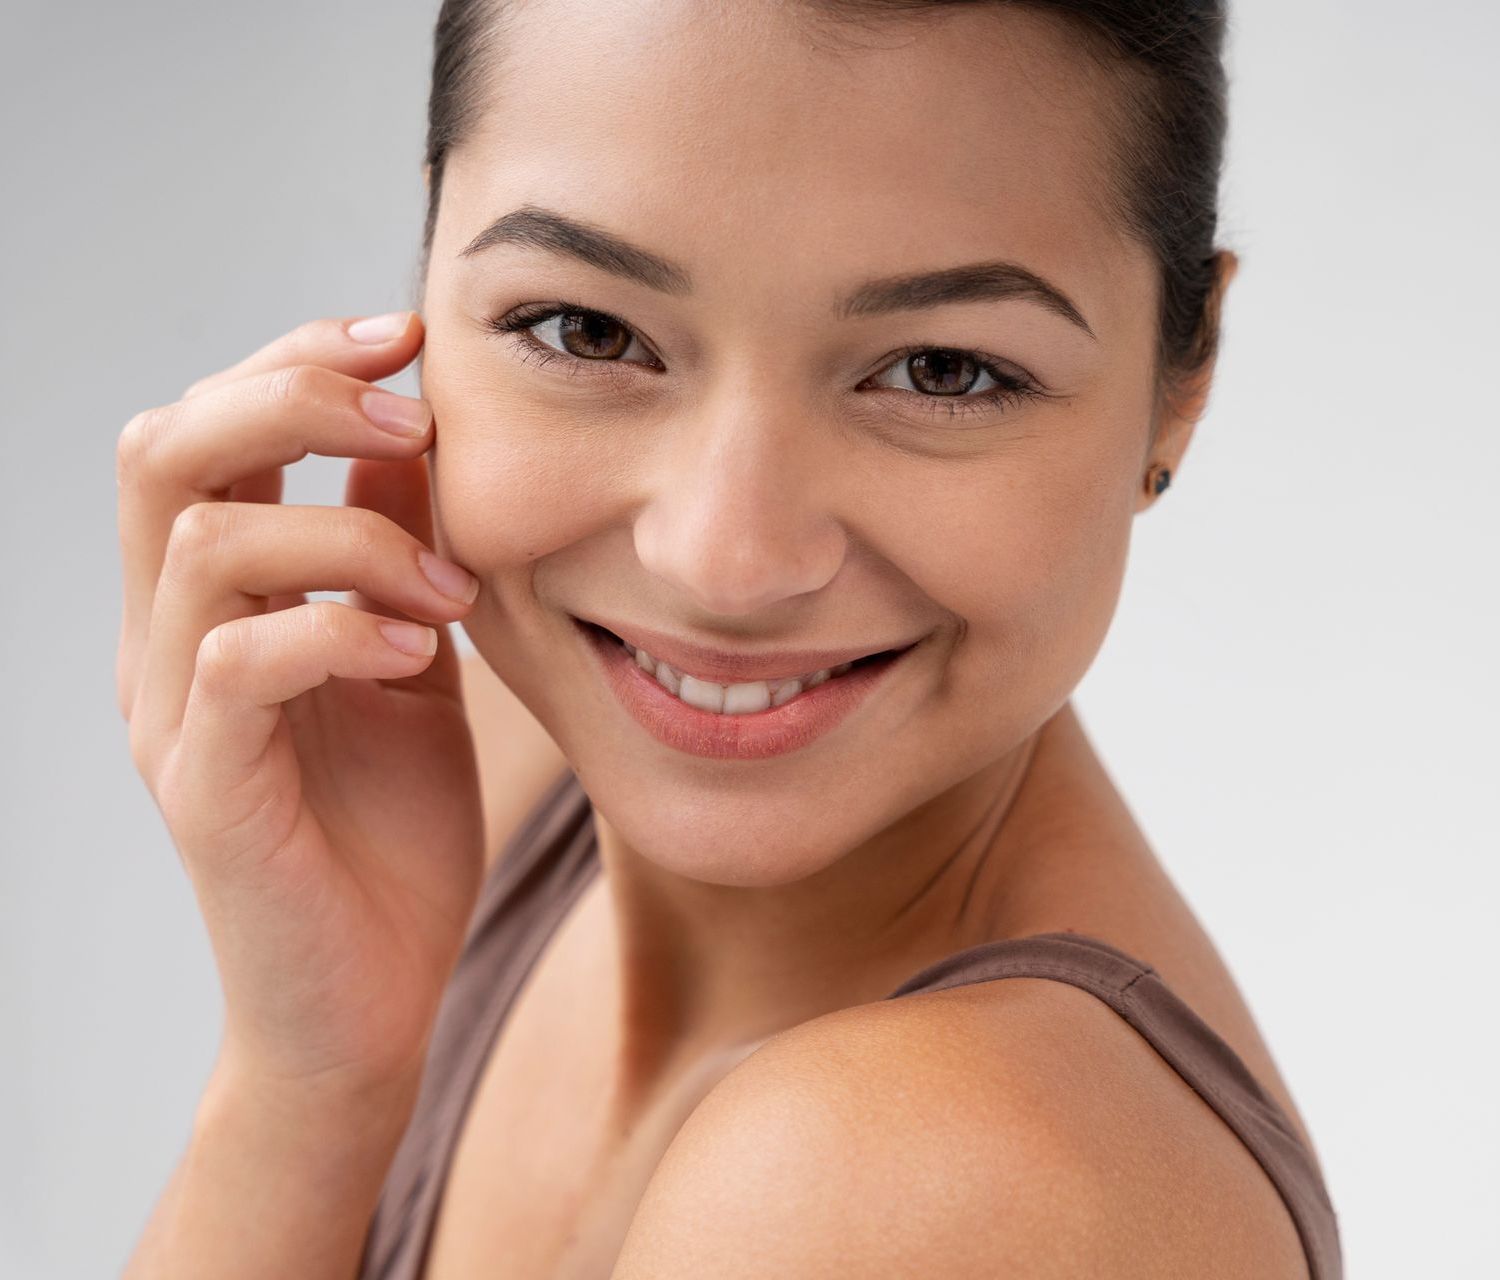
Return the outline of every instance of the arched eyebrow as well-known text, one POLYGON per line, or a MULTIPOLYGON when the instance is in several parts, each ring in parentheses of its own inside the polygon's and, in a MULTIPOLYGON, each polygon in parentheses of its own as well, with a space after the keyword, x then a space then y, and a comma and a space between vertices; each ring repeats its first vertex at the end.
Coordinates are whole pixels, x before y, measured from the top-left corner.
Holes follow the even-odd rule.
MULTIPOLYGON (((1080 310, 1064 292, 1024 266, 1004 261, 989 261, 865 281, 837 302, 834 314, 845 320, 965 302, 1018 298, 1038 303, 1096 338, 1080 310)), ((686 296, 694 290, 690 272, 683 266, 604 229, 550 209, 528 204, 495 219, 460 251, 459 258, 469 258, 499 244, 527 245, 578 261, 670 296, 686 296)))

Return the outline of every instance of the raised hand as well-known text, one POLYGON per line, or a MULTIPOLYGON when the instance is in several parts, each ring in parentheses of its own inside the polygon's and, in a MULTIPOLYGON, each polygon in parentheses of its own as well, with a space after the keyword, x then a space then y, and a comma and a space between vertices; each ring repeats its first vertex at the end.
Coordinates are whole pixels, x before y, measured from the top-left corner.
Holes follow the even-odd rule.
POLYGON ((434 552, 426 458, 435 430, 427 404, 370 386, 406 366, 421 348, 424 330, 417 314, 356 323, 323 318, 299 327, 234 366, 195 383, 176 402, 139 413, 123 428, 117 452, 124 599, 117 668, 118 705, 129 722, 131 755, 161 810, 193 885, 214 949, 227 1005, 220 1068, 253 1079, 358 1089, 419 1071, 441 995, 462 943, 481 877, 483 825, 474 747, 462 702, 457 654, 446 624, 467 615, 478 583, 434 552), (352 457, 344 507, 282 505, 282 468, 310 453, 352 457), (307 601, 305 592, 341 590, 349 602, 307 601))

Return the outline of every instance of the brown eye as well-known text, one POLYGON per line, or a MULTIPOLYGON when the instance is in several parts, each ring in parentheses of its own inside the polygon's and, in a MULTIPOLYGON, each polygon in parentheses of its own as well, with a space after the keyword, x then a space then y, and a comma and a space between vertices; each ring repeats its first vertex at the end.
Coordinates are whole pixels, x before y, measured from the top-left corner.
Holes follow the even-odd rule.
POLYGON ((559 316, 557 338, 568 353, 585 359, 612 359, 622 354, 629 346, 633 335, 624 325, 610 317, 594 312, 565 312, 559 316))
POLYGON ((896 377, 896 384, 876 382, 874 386, 899 393, 903 402, 921 412, 949 419, 976 413, 999 412, 1007 405, 1014 407, 1050 395, 1025 372, 1008 368, 997 358, 966 350, 936 347, 907 348, 875 378, 896 377))
POLYGON ((636 344, 649 359, 651 353, 631 327, 611 315, 570 303, 560 302, 522 307, 505 315, 489 318, 484 324, 488 330, 511 340, 523 360, 543 365, 561 359, 570 374, 592 365, 598 367, 591 372, 609 373, 624 372, 630 361, 618 358, 628 354, 636 344))
POLYGON ((937 395, 952 395, 965 393, 974 386, 983 370, 979 362, 964 352, 934 348, 910 356, 906 362, 909 377, 913 386, 918 390, 937 395))

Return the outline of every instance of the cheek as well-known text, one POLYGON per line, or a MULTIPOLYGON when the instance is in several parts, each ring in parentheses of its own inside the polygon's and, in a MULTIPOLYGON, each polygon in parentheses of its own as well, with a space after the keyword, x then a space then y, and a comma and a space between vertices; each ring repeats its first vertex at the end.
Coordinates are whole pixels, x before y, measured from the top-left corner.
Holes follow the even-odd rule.
POLYGON ((611 458, 610 440, 617 439, 599 419, 561 412, 554 406, 508 392, 500 378, 461 366, 436 376, 429 370, 424 377, 424 393, 435 408, 436 440, 431 456, 433 492, 444 539, 454 559, 477 572, 495 574, 529 564, 587 537, 607 500, 607 491, 621 459, 611 458))
POLYGON ((510 420, 488 422, 476 419, 441 432, 433 453, 433 488, 446 543, 455 559, 478 572, 499 572, 534 561, 576 538, 570 523, 579 506, 570 495, 576 486, 577 463, 510 420))
MULTIPOLYGON (((1048 708, 1068 696, 1094 661, 1114 616, 1124 575, 1131 528, 1131 505, 1118 484, 1111 493, 1087 490, 1050 511, 1033 525, 1022 552, 1012 557, 1012 587, 1005 592, 994 635, 996 659, 1024 678, 1048 708)), ((993 672, 990 678, 1001 679, 1004 672, 993 672)))
POLYGON ((1025 460, 1009 458, 964 485, 947 485, 947 496, 906 507, 916 510, 899 536, 899 545, 923 549, 907 571, 934 599, 963 622, 964 632, 950 675, 962 700, 993 706, 997 698, 1046 711, 1058 705, 1087 670, 1105 637, 1118 600, 1132 528, 1133 491, 1128 481, 1128 450, 1093 450, 1076 438, 1059 449, 1025 460))

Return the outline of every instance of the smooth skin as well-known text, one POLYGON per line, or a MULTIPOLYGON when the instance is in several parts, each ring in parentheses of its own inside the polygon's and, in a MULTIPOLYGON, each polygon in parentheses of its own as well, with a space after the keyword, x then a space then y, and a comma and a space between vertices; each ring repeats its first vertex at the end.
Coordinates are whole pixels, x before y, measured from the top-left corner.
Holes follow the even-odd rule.
POLYGON ((975 6, 851 33, 809 28, 787 4, 652 3, 581 21, 582 6, 536 0, 514 7, 482 126, 448 157, 425 290, 422 386, 441 424, 432 482, 445 547, 486 584, 465 628, 481 657, 554 740, 590 795, 603 875, 530 980, 545 1010, 518 1002, 506 1038, 545 1047, 486 1082, 445 1194, 429 1276, 455 1280, 503 1267, 513 1276, 818 1275, 823 1250, 868 1275, 903 1223, 934 1275, 990 1274, 996 1258, 1048 1259, 1069 1274, 1183 1275, 1218 1242, 1260 1240, 1217 1264, 1221 1275, 1300 1276, 1303 1266, 1287 1214, 1246 1150, 1118 1016, 1056 983, 1030 1003, 1000 983, 973 1018, 1005 1034, 977 1038, 963 1019, 934 1032, 921 999, 870 1005, 926 963, 977 941, 1065 927, 1099 935, 1156 964, 1269 1082, 1276 1073, 1233 984, 1098 764, 1068 700, 1111 622, 1150 461, 1180 470, 1211 370, 1158 415, 1152 379, 1157 267, 1101 206, 1104 108, 1112 90, 1059 26, 1021 9, 975 6), (728 764, 682 756, 646 736, 603 685, 568 615, 641 622, 728 649, 924 641, 903 672, 833 735, 782 759, 728 764), (1094 336, 1038 304, 1013 298, 849 320, 833 304, 860 280, 999 258, 1025 265, 1076 300, 1094 336), (978 350, 1036 378, 1051 397, 952 420, 907 383, 898 353, 922 345, 978 350), (524 240, 468 251, 495 219, 523 208, 554 210, 675 264, 664 292, 524 240), (578 1222, 523 1189, 542 1170, 500 1144, 532 1097, 562 1074, 547 1143, 580 1168, 578 1222), (949 1150, 955 1137, 988 1143, 988 1175, 958 1196, 951 1179, 921 1182, 928 1206, 953 1201, 960 1225, 946 1234, 899 1210, 910 1143, 949 1150), (619 355, 570 358, 556 316, 530 326, 531 346, 492 324, 557 303, 593 311, 594 341, 619 355), (1083 1074, 1115 1108, 1086 1107, 1063 1087, 976 1123, 1030 1081, 1071 1078, 1058 1045, 1089 1046, 1083 1074), (631 1173, 652 1158, 617 1138, 689 1114, 640 1194, 631 1173), (1040 1148, 1069 1153, 1073 1182, 1026 1177, 1040 1148), (943 1072, 924 1046, 970 1043, 969 1072, 943 1072), (700 1099, 703 1067, 759 1045, 700 1099), (587 1099, 596 1134, 563 1120, 569 1098, 587 1099), (783 1129, 765 1126, 757 1099, 793 1109, 783 1129), (568 1007, 580 1010, 564 1040, 542 1034, 568 1007), (898 1104, 915 1096, 949 1103, 942 1118, 898 1104), (849 1146, 846 1116, 887 1144, 849 1146), (1078 1027, 1070 1043, 1045 1034, 1055 1023, 1078 1027), (854 1215, 830 1218, 810 1189, 854 1215))
MULTIPOLYGON (((126 587, 118 686, 135 758, 171 829, 207 920, 226 993, 225 1042, 189 1148, 126 1275, 349 1275, 415 1092, 427 1037, 485 866, 484 747, 476 759, 447 622, 456 622, 586 784, 600 838, 599 928, 580 943, 609 973, 576 1051, 602 1064, 613 1132, 647 1118, 701 1064, 758 1045, 702 1097, 596 1257, 570 1257, 577 1273, 635 1277, 885 1275, 1304 1276, 1292 1225, 1247 1151, 1117 1015, 1065 984, 1025 980, 870 1005, 927 962, 983 939, 1076 927, 1153 962, 1291 1108, 1239 995, 1099 766, 1068 700, 1111 622, 1148 462, 1179 466, 1208 392, 1208 370, 1161 414, 1153 401, 1154 265, 1099 205, 1105 84, 1059 26, 1021 9, 976 7, 868 29, 847 46, 779 4, 664 0, 580 22, 581 4, 529 0, 506 31, 503 84, 478 131, 450 157, 421 313, 383 343, 354 342, 345 321, 315 321, 127 425, 118 452, 126 587), (616 615, 729 649, 923 640, 897 680, 817 744, 754 766, 681 756, 646 736, 601 683, 568 614, 616 615), (1093 334, 1019 298, 841 320, 831 302, 862 279, 998 258, 1026 265, 1076 300, 1093 334), (461 253, 496 216, 526 204, 557 210, 686 266, 696 289, 670 295, 525 243, 461 253), (1050 396, 959 419, 930 413, 902 376, 903 350, 975 350, 1031 375, 1050 396), (618 370, 538 363, 486 323, 521 306, 563 300, 620 320, 635 337, 618 370), (359 396, 418 355, 429 430, 402 442, 364 419, 359 396), (279 470, 311 451, 353 458, 345 509, 283 507, 279 470), (478 577, 472 605, 432 591, 418 563, 425 546, 478 577), (435 657, 398 654, 378 633, 382 617, 436 624, 435 657), (349 590, 349 604, 303 600, 313 590, 349 590)), ((484 1274, 438 1252, 434 1276, 484 1274)))
POLYGON ((434 543, 425 460, 433 435, 430 406, 411 400, 426 425, 404 436, 379 428, 362 408, 371 383, 410 364, 424 337, 419 317, 402 312, 394 336, 357 342, 347 320, 315 320, 129 422, 118 440, 119 518, 125 577, 116 687, 135 762, 162 811, 205 917, 225 993, 224 1038, 190 1151, 146 1232, 127 1276, 341 1274, 358 1245, 414 1093, 437 1004, 456 960, 483 868, 483 818, 473 741, 460 694, 460 666, 447 625, 473 606, 436 588, 418 559, 434 543), (282 468, 311 453, 352 458, 344 508, 281 505, 282 468), (423 619, 436 652, 402 652, 379 631, 382 619, 423 619), (307 591, 342 591, 349 601, 306 601, 307 591), (329 1187, 352 1199, 342 1216, 329 1187))
POLYGON ((287 1081, 380 1082, 413 1066, 461 939, 482 865, 482 819, 472 741, 460 698, 458 658, 444 627, 435 654, 400 652, 379 631, 379 619, 409 616, 443 624, 464 616, 471 606, 438 590, 417 559, 433 540, 422 453, 431 445, 432 424, 403 438, 376 426, 360 408, 370 382, 409 363, 422 338, 421 322, 408 314, 399 339, 366 346, 351 340, 345 325, 331 320, 305 326, 163 408, 140 414, 126 427, 119 444, 120 527, 125 556, 124 615, 116 682, 135 761, 158 801, 206 914, 227 994, 226 1041, 235 1059, 287 1081), (343 508, 280 505, 281 468, 312 452, 354 458, 343 508), (352 592, 349 603, 305 600, 315 590, 352 592))

